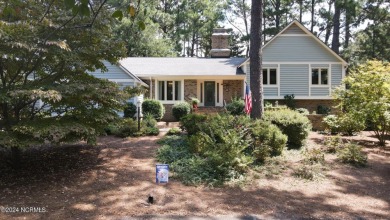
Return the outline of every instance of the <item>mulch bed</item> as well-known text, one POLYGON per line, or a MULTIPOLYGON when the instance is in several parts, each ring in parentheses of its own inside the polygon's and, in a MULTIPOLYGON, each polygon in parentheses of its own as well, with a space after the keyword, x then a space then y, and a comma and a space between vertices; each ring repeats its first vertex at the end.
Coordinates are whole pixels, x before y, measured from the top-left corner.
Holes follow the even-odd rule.
MULTIPOLYGON (((0 219, 121 219, 129 217, 152 219, 158 216, 233 216, 253 215, 262 218, 278 218, 299 219, 303 218, 358 219, 388 219, 390 215, 390 148, 380 148, 375 145, 375 139, 370 132, 364 132, 358 136, 342 138, 356 140, 364 145, 369 160, 367 168, 357 168, 339 163, 332 157, 326 158, 330 168, 324 179, 313 181, 303 180, 284 173, 275 178, 266 178, 254 179, 243 186, 229 186, 217 188, 186 186, 172 178, 167 185, 155 185, 155 153, 159 145, 155 142, 161 137, 145 137, 129 139, 122 139, 108 136, 99 138, 98 145, 94 147, 83 144, 35 149, 30 149, 23 154, 22 167, 19 171, 12 170, 1 153, 0 158, 0 219), (146 203, 150 193, 155 197, 154 204, 146 203)), ((311 132, 308 145, 322 145, 323 135, 311 132)))

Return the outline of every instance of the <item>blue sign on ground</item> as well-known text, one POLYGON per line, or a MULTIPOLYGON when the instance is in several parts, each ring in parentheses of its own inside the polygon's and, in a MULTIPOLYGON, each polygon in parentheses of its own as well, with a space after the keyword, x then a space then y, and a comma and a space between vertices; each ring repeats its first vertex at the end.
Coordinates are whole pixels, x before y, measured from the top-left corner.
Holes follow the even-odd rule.
POLYGON ((167 164, 157 164, 156 167, 156 182, 157 184, 162 183, 168 183, 169 167, 169 165, 167 164))

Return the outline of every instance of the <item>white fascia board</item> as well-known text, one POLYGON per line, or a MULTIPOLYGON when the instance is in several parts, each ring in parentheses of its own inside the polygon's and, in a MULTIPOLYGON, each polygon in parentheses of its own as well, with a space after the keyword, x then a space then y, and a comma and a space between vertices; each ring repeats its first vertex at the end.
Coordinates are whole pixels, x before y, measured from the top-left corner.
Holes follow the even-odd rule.
MULTIPOLYGON (((227 75, 223 76, 213 75, 205 75, 199 76, 189 75, 173 76, 169 76, 163 75, 165 76, 160 76, 156 75, 152 76, 153 79, 160 80, 174 80, 193 79, 201 79, 216 80, 220 79, 229 80, 245 80, 246 75, 244 74, 240 75, 227 75)), ((150 76, 144 77, 140 76, 142 80, 142 78, 149 79, 150 76)))
MULTIPOLYGON (((312 37, 321 45, 333 55, 338 59, 340 60, 343 65, 348 65, 348 63, 332 50, 323 42, 298 21, 296 20, 294 20, 276 35, 267 42, 262 48, 263 49, 267 46, 278 37, 281 36, 284 31, 294 24, 295 24, 299 27, 308 35, 312 37)), ((286 36, 289 36, 287 33, 286 36)), ((304 36, 306 35, 302 35, 300 36, 304 36)))
MULTIPOLYGON (((335 99, 330 96, 295 96, 295 100, 332 100, 335 99)), ((284 96, 264 96, 264 99, 284 99, 284 96)))
POLYGON ((135 75, 133 74, 123 66, 119 63, 118 64, 119 68, 121 69, 132 78, 134 79, 143 86, 148 88, 150 86, 148 85, 135 75))

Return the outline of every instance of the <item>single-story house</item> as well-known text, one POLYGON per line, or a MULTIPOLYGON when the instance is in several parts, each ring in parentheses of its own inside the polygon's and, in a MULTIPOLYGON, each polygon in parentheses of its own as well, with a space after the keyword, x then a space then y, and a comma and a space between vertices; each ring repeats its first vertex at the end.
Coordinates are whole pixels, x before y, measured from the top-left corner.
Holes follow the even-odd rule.
MULTIPOLYGON (((179 101, 189 101, 193 96, 200 100, 199 107, 221 107, 230 102, 235 97, 240 98, 244 96, 245 81, 249 84, 249 70, 250 58, 231 58, 228 42, 229 35, 222 29, 215 29, 212 38, 211 58, 189 58, 175 57, 169 58, 131 57, 120 60, 117 66, 107 63, 108 73, 94 71, 93 75, 127 85, 132 83, 145 84, 149 85, 149 93, 145 95, 149 98, 160 100, 166 107, 165 120, 172 120, 171 109, 172 105, 179 101)), ((297 21, 293 21, 285 28, 262 47, 263 57, 263 74, 264 96, 266 100, 283 102, 284 96, 294 94, 297 106, 307 108, 311 112, 316 110, 318 105, 331 106, 332 99, 331 95, 332 89, 340 85, 346 71, 347 63, 307 29, 297 21)))

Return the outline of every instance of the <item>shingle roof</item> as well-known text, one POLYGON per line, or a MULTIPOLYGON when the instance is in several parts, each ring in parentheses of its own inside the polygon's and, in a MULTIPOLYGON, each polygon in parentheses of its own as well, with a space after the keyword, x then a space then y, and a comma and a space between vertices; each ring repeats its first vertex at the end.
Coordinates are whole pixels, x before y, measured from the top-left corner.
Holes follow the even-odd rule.
POLYGON ((129 57, 119 61, 120 64, 130 72, 135 75, 140 77, 153 76, 192 76, 197 75, 202 76, 227 76, 240 75, 244 74, 241 68, 239 68, 240 64, 244 62, 247 58, 187 58, 177 57, 167 58, 135 57, 129 57))

